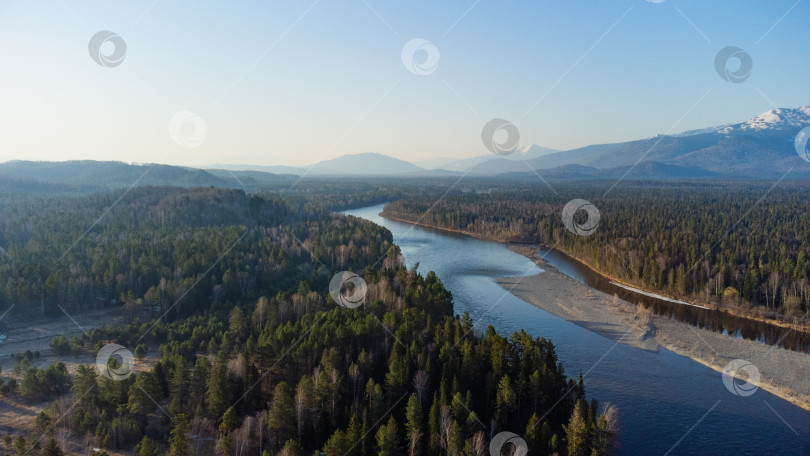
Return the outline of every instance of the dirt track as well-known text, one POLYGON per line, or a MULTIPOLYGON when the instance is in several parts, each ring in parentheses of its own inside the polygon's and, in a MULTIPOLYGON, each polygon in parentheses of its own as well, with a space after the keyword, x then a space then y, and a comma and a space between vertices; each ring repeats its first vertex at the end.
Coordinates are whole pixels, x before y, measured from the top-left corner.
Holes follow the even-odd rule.
MULTIPOLYGON (((40 352, 40 357, 31 361, 31 367, 45 368, 57 359, 65 364, 69 372, 73 375, 80 364, 94 365, 96 361, 95 356, 86 352, 79 355, 54 356, 50 347, 50 340, 63 334, 68 340, 94 328, 105 326, 114 326, 122 324, 126 321, 119 308, 111 308, 67 316, 36 322, 17 322, 11 323, 7 320, 3 322, 4 334, 8 337, 0 343, 0 366, 2 366, 2 375, 5 379, 14 378, 20 381, 20 376, 13 372, 14 363, 10 354, 24 352, 28 350, 40 352)), ((8 397, 0 396, 0 435, 10 434, 27 436, 35 432, 34 423, 37 415, 45 408, 51 405, 52 401, 44 401, 40 403, 28 404, 19 401, 19 396, 15 394, 8 397)), ((82 442, 73 434, 61 440, 67 455, 92 454, 92 449, 82 442)), ((134 372, 150 368, 157 361, 154 357, 157 350, 150 346, 147 359, 137 361, 134 372)), ((121 454, 107 450, 110 455, 121 454)), ((1 441, 0 448, 6 449, 1 441)))
MULTIPOLYGON (((3 322, 4 334, 7 338, 0 343, 0 364, 3 368, 3 376, 9 375, 14 363, 9 356, 14 353, 21 353, 27 350, 40 351, 41 358, 31 365, 41 366, 46 359, 50 359, 50 343, 53 338, 63 334, 70 340, 86 331, 103 326, 113 326, 121 323, 123 317, 118 307, 100 310, 73 314, 38 322, 3 322)), ((50 364, 48 360, 44 365, 50 364)))

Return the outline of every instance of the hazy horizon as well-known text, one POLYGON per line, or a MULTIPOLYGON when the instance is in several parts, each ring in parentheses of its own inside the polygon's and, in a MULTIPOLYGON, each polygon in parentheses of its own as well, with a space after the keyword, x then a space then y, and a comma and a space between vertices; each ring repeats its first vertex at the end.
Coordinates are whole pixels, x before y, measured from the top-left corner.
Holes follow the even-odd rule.
MULTIPOLYGON (((481 143, 481 129, 491 118, 506 118, 520 130, 520 144, 567 150, 592 144, 619 142, 747 120, 774 107, 790 108, 810 104, 804 87, 810 63, 803 20, 810 6, 794 1, 756 4, 627 0, 584 7, 546 2, 527 5, 504 5, 478 1, 455 5, 316 2, 290 5, 205 5, 188 2, 155 2, 148 5, 89 5, 72 1, 62 3, 12 2, 1 5, 0 49, 10 70, 0 75, 0 97, 7 108, 0 115, 0 160, 109 160, 205 167, 221 164, 306 165, 348 154, 374 152, 420 164, 439 157, 470 158, 488 153, 481 143), (723 80, 715 64, 719 51, 734 45, 750 56, 754 68, 739 81, 723 80), (92 37, 108 29, 127 45, 121 60, 101 64, 93 60, 119 50, 108 39, 92 58, 92 37), (170 134, 172 119, 184 129, 179 141, 170 134), (203 134, 195 136, 194 121, 203 126, 203 134)), ((726 71, 737 71, 732 60, 726 71)))

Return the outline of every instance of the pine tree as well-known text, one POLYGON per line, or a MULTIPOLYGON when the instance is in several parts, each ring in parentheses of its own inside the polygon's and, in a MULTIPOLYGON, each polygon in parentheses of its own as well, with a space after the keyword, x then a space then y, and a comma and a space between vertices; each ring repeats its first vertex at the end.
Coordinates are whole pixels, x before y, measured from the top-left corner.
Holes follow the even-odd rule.
POLYGON ((416 394, 414 392, 409 398, 406 408, 406 430, 409 435, 412 430, 422 431, 422 408, 420 403, 416 394))
POLYGON ((504 420, 509 412, 514 406, 517 400, 515 391, 514 391, 510 377, 508 375, 504 375, 499 382, 496 395, 496 414, 499 420, 504 420))
POLYGON ((241 308, 237 306, 231 310, 229 318, 229 331, 233 334, 237 341, 242 341, 246 335, 248 326, 247 318, 241 308))
POLYGON ((50 438, 48 442, 42 451, 41 456, 63 456, 64 454, 62 450, 59 446, 54 438, 50 438))
POLYGON ((369 408, 371 415, 371 419, 375 421, 381 418, 385 410, 384 395, 381 387, 379 384, 375 383, 373 379, 369 379, 366 388, 366 392, 369 402, 369 408))
POLYGON ((170 433, 169 445, 169 456, 190 456, 189 445, 189 439, 188 435, 190 431, 189 421, 185 414, 179 414, 173 419, 174 425, 170 433))
POLYGON ((24 437, 20 435, 15 441, 15 447, 19 455, 25 454, 27 445, 24 437))
POLYGON ((558 435, 554 433, 551 438, 549 442, 549 446, 551 454, 559 453, 561 447, 558 435))
POLYGON ((189 393, 190 405, 192 409, 196 408, 201 405, 204 407, 205 399, 207 390, 206 383, 211 371, 211 365, 207 359, 203 356, 199 356, 196 360, 192 376, 190 380, 189 389, 189 393))
POLYGON ((296 412, 291 387, 285 382, 281 382, 276 386, 271 408, 268 415, 268 427, 274 434, 277 441, 281 442, 295 437, 296 433, 296 412))
POLYGON ((414 393, 409 398, 406 408, 406 436, 408 443, 408 452, 410 456, 420 455, 422 452, 422 436, 424 435, 423 424, 423 411, 417 395, 414 393))
POLYGON ((134 382, 130 388, 127 406, 127 410, 138 419, 141 425, 145 425, 146 415, 156 408, 156 403, 162 399, 160 387, 153 373, 149 371, 145 371, 138 374, 134 382))
POLYGON ((370 453, 369 444, 370 436, 369 438, 370 431, 369 414, 368 409, 364 409, 362 417, 361 434, 361 443, 359 447, 360 451, 360 454, 365 455, 370 453))
POLYGON ((541 438, 541 433, 542 429, 539 425, 539 418, 535 412, 530 418, 526 426, 526 430, 524 434, 528 449, 528 456, 534 456, 546 453, 544 448, 547 442, 543 441, 541 438))
POLYGON ((261 397, 260 382, 260 375, 255 365, 250 361, 252 358, 247 348, 244 353, 243 374, 242 373, 243 382, 243 388, 244 398, 242 402, 243 413, 250 413, 260 408, 261 397))
MULTIPOLYGON (((283 449, 278 453, 278 456, 303 456, 304 451, 300 444, 296 440, 290 439, 285 442, 283 449)), ((265 450, 261 456, 270 456, 270 451, 265 450)))
POLYGON ((540 443, 538 449, 543 453, 552 453, 559 450, 552 448, 552 435, 556 436, 557 435, 552 433, 549 423, 546 421, 544 421, 540 429, 539 439, 540 443))
POLYGON ((439 446, 437 441, 437 437, 440 433, 440 408, 438 394, 435 392, 433 398, 429 414, 428 432, 429 430, 428 444, 432 454, 437 454, 439 446))
POLYGON ((154 442, 148 436, 144 436, 139 445, 137 452, 138 456, 157 456, 160 454, 158 448, 154 442))
POLYGON ((399 397, 401 396, 407 381, 407 375, 403 351, 402 347, 398 343, 394 343, 390 355, 388 365, 388 370, 385 381, 390 392, 389 397, 399 397))
POLYGON ((236 413, 234 407, 229 407, 224 414, 218 430, 224 434, 228 434, 239 426, 239 418, 236 413))
POLYGON ((586 414, 585 407, 582 401, 578 400, 575 404, 573 413, 567 426, 564 426, 568 443, 568 452, 569 456, 589 456, 589 433, 588 424, 586 421, 586 414))
POLYGON ((376 434, 376 441, 379 449, 378 456, 402 456, 402 450, 400 446, 397 423, 393 416, 390 416, 387 424, 380 427, 376 434))
POLYGON ((324 446, 323 451, 326 456, 344 456, 349 449, 350 445, 349 441, 345 433, 340 430, 338 430, 333 433, 324 446))
POLYGON ((173 398, 179 398, 180 402, 185 402, 188 393, 189 381, 188 363, 186 361, 182 356, 175 356, 175 365, 172 374, 169 387, 173 398))
POLYGON ((98 374, 97 368, 86 365, 79 365, 73 380, 73 385, 71 389, 73 396, 79 402, 79 407, 87 410, 91 410, 95 408, 98 402, 99 396, 99 391, 97 378, 98 374))
POLYGON ((461 427, 457 421, 453 420, 448 438, 448 452, 451 454, 461 454, 464 444, 464 439, 462 433, 461 427))
POLYGON ((227 369, 225 359, 219 355, 212 369, 208 378, 208 386, 207 393, 208 409, 210 417, 214 419, 218 419, 222 416, 229 405, 227 383, 227 369))
POLYGON ((360 441, 363 435, 361 420, 356 413, 352 413, 347 431, 346 432, 346 436, 351 445, 349 450, 349 456, 357 456, 361 455, 362 446, 360 441))

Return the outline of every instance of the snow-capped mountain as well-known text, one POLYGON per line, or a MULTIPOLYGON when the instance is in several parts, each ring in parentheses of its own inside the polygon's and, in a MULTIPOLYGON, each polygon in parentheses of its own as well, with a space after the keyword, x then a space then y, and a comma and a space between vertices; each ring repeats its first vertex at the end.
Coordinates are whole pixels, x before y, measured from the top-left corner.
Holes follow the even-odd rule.
POLYGON ((810 126, 810 106, 795 108, 776 108, 761 114, 745 122, 712 127, 684 132, 676 135, 659 135, 649 138, 621 143, 592 145, 577 149, 545 155, 522 163, 514 163, 504 160, 490 161, 473 169, 472 174, 497 174, 509 172, 526 172, 526 163, 535 169, 547 169, 568 165, 582 165, 603 170, 610 168, 651 162, 691 169, 702 169, 719 175, 757 177, 778 177, 790 170, 793 176, 810 175, 810 164, 799 157, 794 146, 794 138, 802 128, 810 126))
POLYGON ((779 130, 794 127, 804 127, 810 125, 810 105, 796 108, 775 108, 765 112, 745 122, 734 124, 727 124, 699 129, 691 130, 672 135, 676 137, 691 136, 716 132, 722 134, 728 134, 733 131, 739 131, 750 130, 754 131, 769 130, 779 130))
POLYGON ((806 106, 793 109, 775 108, 757 116, 750 120, 738 125, 741 130, 753 130, 757 131, 766 129, 777 130, 793 127, 804 127, 810 125, 810 106, 806 106))

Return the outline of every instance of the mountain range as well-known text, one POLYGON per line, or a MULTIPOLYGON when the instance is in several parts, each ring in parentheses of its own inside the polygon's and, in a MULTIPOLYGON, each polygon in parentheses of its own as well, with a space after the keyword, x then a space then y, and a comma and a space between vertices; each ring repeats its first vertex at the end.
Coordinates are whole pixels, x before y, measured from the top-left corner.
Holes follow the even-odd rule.
POLYGON ((621 178, 644 179, 735 178, 778 178, 791 172, 791 178, 810 177, 810 164, 798 156, 793 141, 801 129, 810 126, 810 105, 796 109, 776 108, 738 124, 731 124, 619 143, 593 145, 566 151, 559 151, 534 145, 525 146, 509 155, 488 154, 460 160, 436 159, 442 166, 429 169, 398 158, 371 152, 347 155, 319 162, 307 167, 239 165, 221 165, 205 169, 155 164, 126 164, 119 162, 80 161, 52 162, 12 161, 0 164, 0 180, 26 182, 27 188, 35 188, 32 183, 71 186, 83 190, 124 187, 134 185, 174 185, 190 187, 209 186, 255 189, 292 183, 303 177, 371 176, 430 177, 471 175, 512 177, 537 175, 551 179, 614 179, 621 178))
MULTIPOLYGON (((623 167, 634 169, 628 176, 638 176, 637 168, 646 162, 651 163, 640 168, 650 171, 650 178, 671 178, 718 176, 768 178, 781 176, 791 169, 798 174, 810 174, 810 167, 799 157, 794 148, 794 138, 802 128, 810 126, 810 106, 794 108, 774 108, 743 123, 722 125, 670 135, 658 135, 650 138, 611 144, 598 144, 565 151, 559 151, 534 145, 526 146, 509 155, 486 154, 459 160, 436 159, 441 165, 431 168, 425 168, 380 154, 369 153, 349 155, 317 163, 309 167, 250 167, 231 165, 229 169, 252 169, 270 172, 315 175, 373 175, 430 176, 467 174, 477 176, 529 173, 571 165, 581 165, 600 171, 585 173, 606 176, 623 167)), ((566 174, 573 168, 563 168, 543 174, 576 178, 580 173, 566 174)))
POLYGON ((781 176, 791 169, 800 174, 810 174, 810 165, 799 157, 794 147, 794 139, 802 128, 810 126, 810 106, 793 109, 773 109, 742 123, 720 126, 673 135, 661 135, 640 140, 619 143, 592 145, 576 149, 546 155, 519 163, 508 160, 490 160, 473 168, 469 173, 475 175, 489 175, 527 171, 527 166, 534 170, 547 169, 574 164, 587 166, 602 170, 625 166, 629 167, 647 162, 709 172, 722 176, 766 178, 781 176))

